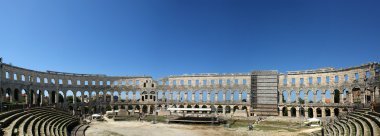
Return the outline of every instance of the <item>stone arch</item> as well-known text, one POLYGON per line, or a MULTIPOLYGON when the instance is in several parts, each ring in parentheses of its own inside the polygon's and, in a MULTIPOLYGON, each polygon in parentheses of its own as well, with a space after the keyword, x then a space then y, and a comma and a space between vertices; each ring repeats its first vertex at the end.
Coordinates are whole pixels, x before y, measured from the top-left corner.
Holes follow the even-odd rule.
POLYGON ((326 108, 325 111, 325 115, 326 117, 330 117, 331 115, 331 110, 328 108, 326 108))
POLYGON ((338 108, 334 108, 334 116, 339 116, 340 112, 339 114, 339 109, 338 108))
POLYGON ((209 93, 205 90, 203 90, 202 93, 202 102, 207 102, 208 94, 209 93))
POLYGON ((283 89, 282 96, 283 100, 282 98, 283 102, 284 103, 288 103, 288 96, 289 98, 288 94, 289 96, 288 91, 284 90, 283 89))
POLYGON ((180 92, 180 102, 185 102, 185 93, 182 89, 180 92))
POLYGON ((295 107, 291 107, 291 117, 296 117, 296 112, 297 112, 295 107))
POLYGON ((6 95, 4 95, 6 100, 3 102, 8 102, 8 103, 12 102, 12 97, 13 99, 12 94, 12 92, 10 88, 7 88, 5 94, 6 95))
POLYGON ((308 118, 313 118, 313 110, 310 106, 308 109, 308 118))
POLYGON ((60 103, 64 103, 65 101, 65 99, 63 91, 60 90, 59 92, 58 101, 60 103))
POLYGON ((290 98, 291 98, 290 102, 292 103, 296 103, 297 95, 296 96, 296 91, 292 90, 290 93, 290 98))
POLYGON ((314 103, 315 102, 314 99, 314 92, 312 90, 308 90, 308 91, 307 95, 308 93, 307 100, 308 98, 308 103, 314 103))
POLYGON ((127 98, 128 100, 127 95, 127 91, 123 90, 122 89, 120 96, 121 96, 120 101, 122 102, 126 102, 127 98))
POLYGON ((117 91, 113 91, 112 97, 114 101, 114 102, 118 102, 120 100, 119 96, 119 92, 117 91))
POLYGON ((322 112, 321 108, 317 108, 316 111, 317 117, 322 117, 322 112))
POLYGON ((341 95, 340 97, 340 91, 337 89, 335 89, 334 92, 334 98, 333 96, 334 103, 340 103, 340 99, 341 95))
POLYGON ((332 101, 331 97, 331 93, 330 90, 326 90, 325 93, 325 99, 324 103, 331 103, 332 101))
POLYGON ((235 90, 233 93, 233 101, 235 102, 239 102, 240 100, 239 95, 240 95, 238 90, 235 90))
POLYGON ((349 97, 349 93, 348 89, 344 88, 343 90, 343 94, 342 98, 343 96, 343 101, 344 103, 348 101, 349 99, 348 95, 349 97))
POLYGON ((171 99, 175 101, 178 101, 178 96, 177 98, 178 94, 178 92, 179 91, 175 90, 173 91, 172 92, 172 98, 171 99))
POLYGON ((133 99, 134 95, 133 91, 129 90, 131 91, 126 92, 128 93, 128 96, 127 101, 130 102, 134 101, 134 97, 133 99))
POLYGON ((218 97, 217 95, 218 99, 217 102, 223 102, 224 98, 223 97, 223 91, 221 90, 218 91, 218 97))
POLYGON ((301 90, 299 91, 299 95, 298 99, 300 104, 305 104, 305 94, 303 90, 301 90))
POLYGON ((193 96, 192 92, 193 91, 189 90, 187 92, 187 101, 191 103, 192 102, 193 102, 192 96, 193 96))
POLYGON ((233 112, 237 111, 235 110, 240 110, 239 106, 235 105, 233 108, 233 112))
POLYGON ((199 102, 200 98, 199 99, 200 95, 200 93, 197 89, 194 93, 194 102, 199 102))
POLYGON ((248 96, 247 91, 243 90, 245 91, 242 91, 242 95, 241 102, 248 102, 247 97, 248 96))
POLYGON ((22 103, 27 104, 29 103, 30 99, 28 99, 27 95, 28 97, 29 93, 27 90, 23 89, 21 89, 21 99, 20 96, 18 101, 22 103))
POLYGON ((15 90, 14 88, 13 95, 13 99, 17 102, 19 102, 20 98, 19 100, 19 95, 20 91, 16 88, 15 90))
POLYGON ((300 116, 306 117, 305 116, 305 109, 302 107, 299 108, 300 116))
POLYGON ((136 90, 135 93, 135 101, 138 102, 141 100, 141 95, 139 90, 136 90))
MULTIPOLYGON (((207 108, 207 106, 206 105, 202 105, 201 109, 202 108, 207 108)), ((207 113, 207 111, 202 111, 202 113, 207 113)))
POLYGON ((75 96, 75 100, 78 102, 83 102, 82 99, 82 92, 80 91, 76 91, 75 96))
POLYGON ((89 103, 90 101, 90 95, 88 91, 87 90, 83 92, 83 96, 84 100, 82 100, 86 103, 89 103))
POLYGON ((213 90, 210 91, 210 97, 209 95, 210 102, 214 103, 215 101, 215 91, 213 90))
POLYGON ((66 101, 66 102, 70 103, 74 103, 75 101, 74 97, 75 98, 77 98, 73 95, 75 94, 70 90, 69 90, 67 91, 66 92, 66 99, 65 97, 66 101))
POLYGON ((225 94, 225 102, 230 102, 231 100, 231 90, 227 90, 225 94))
POLYGON ((282 110, 282 114, 284 114, 281 116, 288 116, 288 110, 286 106, 285 106, 280 110, 282 110))
POLYGON ((231 107, 229 105, 225 107, 225 113, 231 113, 231 107))
POLYGON ((148 113, 148 106, 147 105, 143 105, 142 110, 143 113, 148 113))
POLYGON ((223 113, 223 107, 220 105, 218 105, 217 109, 217 113, 223 113))

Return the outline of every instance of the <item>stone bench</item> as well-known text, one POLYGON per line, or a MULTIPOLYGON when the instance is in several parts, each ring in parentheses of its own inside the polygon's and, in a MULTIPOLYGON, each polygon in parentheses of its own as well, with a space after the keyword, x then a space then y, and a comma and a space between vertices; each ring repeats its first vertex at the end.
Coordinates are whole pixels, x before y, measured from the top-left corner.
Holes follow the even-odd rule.
POLYGON ((33 114, 29 113, 25 113, 27 114, 24 114, 12 121, 12 123, 7 127, 3 129, 5 131, 4 136, 11 136, 15 133, 16 134, 18 134, 18 127, 22 122, 24 120, 33 114))
POLYGON ((371 134, 369 126, 362 120, 357 118, 354 116, 346 116, 351 119, 355 122, 361 126, 362 135, 367 136, 369 136, 371 134))
POLYGON ((380 135, 379 132, 379 128, 378 126, 374 121, 367 117, 363 115, 364 113, 359 112, 358 114, 358 112, 354 112, 349 114, 352 116, 356 116, 355 117, 360 119, 364 121, 367 125, 369 128, 372 135, 380 135))

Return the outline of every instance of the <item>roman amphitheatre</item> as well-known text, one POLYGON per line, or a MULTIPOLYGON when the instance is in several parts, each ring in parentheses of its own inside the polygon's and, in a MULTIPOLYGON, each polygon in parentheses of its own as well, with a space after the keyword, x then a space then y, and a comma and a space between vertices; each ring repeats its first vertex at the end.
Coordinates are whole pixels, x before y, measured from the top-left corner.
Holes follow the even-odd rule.
POLYGON ((39 136, 97 135, 103 136, 142 135, 159 136, 163 135, 174 136, 182 135, 186 136, 225 135, 317 135, 346 136, 380 136, 380 94, 379 63, 368 63, 346 68, 333 68, 329 67, 311 70, 289 71, 282 73, 275 70, 254 70, 243 73, 208 73, 173 75, 156 79, 150 76, 109 76, 101 74, 82 74, 65 72, 49 71, 41 72, 0 62, 1 109, 0 116, 1 135, 12 136, 18 135, 39 136))

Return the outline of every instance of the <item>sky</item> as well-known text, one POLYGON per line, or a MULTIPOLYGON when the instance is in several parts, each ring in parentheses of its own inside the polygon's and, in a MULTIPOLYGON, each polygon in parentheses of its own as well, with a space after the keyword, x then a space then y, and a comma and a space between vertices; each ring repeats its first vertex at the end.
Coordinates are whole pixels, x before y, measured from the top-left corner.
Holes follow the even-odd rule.
POLYGON ((281 72, 299 70, 315 69, 325 67, 350 67, 380 60, 380 1, 320 0, 316 1, 308 0, 268 0, 264 1, 226 0, 128 0, 114 0, 110 1, 102 0, 40 0, 34 1, 0 0, 0 57, 3 57, 3 62, 34 70, 43 71, 50 70, 64 72, 92 74, 104 74, 112 76, 122 76, 149 75, 156 79, 171 75, 176 75, 198 73, 247 73, 253 70, 277 70, 281 72))

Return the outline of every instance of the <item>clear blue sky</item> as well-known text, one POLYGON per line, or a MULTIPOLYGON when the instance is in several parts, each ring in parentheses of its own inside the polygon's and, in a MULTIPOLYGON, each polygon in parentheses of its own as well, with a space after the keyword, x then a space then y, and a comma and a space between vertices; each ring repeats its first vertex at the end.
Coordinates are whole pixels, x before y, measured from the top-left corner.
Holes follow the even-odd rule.
POLYGON ((130 1, 124 0, 64 0, 25 1, 11 0, 0 0, 0 54, 6 63, 41 71, 50 70, 79 73, 91 73, 113 75, 151 75, 155 78, 171 75, 211 72, 219 73, 246 72, 257 69, 274 69, 282 71, 312 69, 329 66, 334 67, 347 67, 380 60, 380 1, 312 0, 247 1, 217 0, 213 1, 183 0, 134 0, 130 1))

